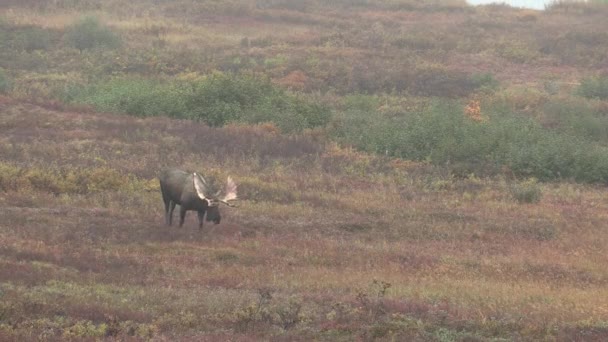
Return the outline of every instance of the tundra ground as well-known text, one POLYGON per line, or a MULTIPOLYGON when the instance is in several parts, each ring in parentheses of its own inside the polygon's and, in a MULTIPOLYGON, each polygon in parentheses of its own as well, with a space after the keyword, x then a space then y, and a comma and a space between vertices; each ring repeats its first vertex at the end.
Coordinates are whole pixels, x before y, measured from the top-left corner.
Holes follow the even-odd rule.
POLYGON ((178 0, 172 1, 15 0, 0 3, 0 341, 130 340, 175 341, 608 341, 608 152, 608 20, 606 1, 556 2, 546 11, 527 11, 500 5, 471 7, 461 0, 295 0, 178 0), (223 223, 198 230, 196 216, 189 212, 184 227, 166 227, 157 176, 167 166, 195 170, 220 183, 230 174, 238 183, 239 208, 222 208, 223 223))
POLYGON ((513 181, 503 179, 453 178, 426 164, 393 161, 317 143, 311 139, 282 137, 262 126, 235 126, 213 129, 203 125, 160 118, 139 119, 126 116, 77 112, 69 109, 50 108, 4 98, 0 107, 1 144, 0 249, 0 337, 4 340, 86 338, 176 340, 351 340, 355 339, 464 340, 603 340, 608 336, 607 199, 604 188, 564 183, 538 185, 543 195, 539 203, 521 204, 513 198, 513 181), (165 165, 180 165, 223 178, 230 173, 238 182, 241 200, 239 208, 223 208, 224 221, 198 231, 195 216, 189 215, 183 228, 164 226, 163 207, 155 175, 165 165))

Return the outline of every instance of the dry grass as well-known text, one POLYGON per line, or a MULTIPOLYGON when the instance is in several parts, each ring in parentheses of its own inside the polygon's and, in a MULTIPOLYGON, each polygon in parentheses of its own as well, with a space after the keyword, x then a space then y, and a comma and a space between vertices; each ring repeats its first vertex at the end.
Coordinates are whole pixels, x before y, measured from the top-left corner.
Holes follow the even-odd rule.
MULTIPOLYGON (((3 301, 0 308, 0 337, 17 340, 29 335, 49 340, 72 337, 183 339, 292 339, 299 337, 325 340, 386 338, 435 340, 446 334, 451 339, 554 339, 605 338, 608 313, 606 260, 608 204, 601 188, 569 184, 542 185, 543 197, 539 204, 519 205, 510 195, 506 180, 453 179, 424 164, 398 163, 332 147, 324 147, 303 138, 285 138, 264 127, 235 126, 222 129, 159 118, 149 119, 48 109, 8 99, 1 104, 2 167, 18 171, 4 174, 2 184, 14 184, 0 193, 0 270, 3 301), (156 172, 167 165, 178 165, 219 176, 230 174, 241 183, 241 207, 224 211, 223 223, 198 232, 190 218, 183 229, 164 227, 160 197, 153 185, 156 172), (122 187, 74 192, 54 190, 32 181, 35 169, 51 174, 47 183, 74 181, 66 176, 67 171, 93 172, 102 166, 125 176, 122 187)), ((103 175, 88 182, 107 182, 103 175)))

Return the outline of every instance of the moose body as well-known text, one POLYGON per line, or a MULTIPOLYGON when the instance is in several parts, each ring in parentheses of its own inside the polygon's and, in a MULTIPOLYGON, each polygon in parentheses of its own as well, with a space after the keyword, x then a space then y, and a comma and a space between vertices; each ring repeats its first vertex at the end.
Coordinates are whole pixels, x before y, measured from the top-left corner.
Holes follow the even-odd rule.
POLYGON ((221 202, 229 206, 235 206, 228 201, 236 200, 236 185, 229 176, 223 196, 220 197, 220 192, 213 195, 208 194, 209 190, 206 182, 200 174, 196 173, 192 173, 177 169, 170 169, 163 171, 159 177, 162 196, 165 206, 165 217, 167 225, 172 225, 173 212, 176 205, 180 205, 180 220, 179 227, 183 225, 187 211, 197 211, 199 222, 199 229, 202 229, 205 215, 207 215, 206 220, 219 224, 221 220, 221 216, 218 207, 221 202))

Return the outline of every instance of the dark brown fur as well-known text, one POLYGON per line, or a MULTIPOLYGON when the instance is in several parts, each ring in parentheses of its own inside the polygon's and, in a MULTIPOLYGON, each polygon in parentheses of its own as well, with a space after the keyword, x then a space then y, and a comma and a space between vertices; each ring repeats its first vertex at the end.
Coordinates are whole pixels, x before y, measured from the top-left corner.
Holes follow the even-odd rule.
POLYGON ((218 225, 222 219, 217 206, 209 206, 207 201, 202 199, 198 196, 193 183, 193 173, 189 173, 178 169, 170 169, 162 172, 159 178, 162 195, 165 206, 166 225, 172 225, 172 216, 176 205, 180 205, 180 220, 179 227, 183 225, 187 211, 198 211, 199 227, 201 230, 203 226, 203 219, 206 212, 208 221, 212 221, 218 225))

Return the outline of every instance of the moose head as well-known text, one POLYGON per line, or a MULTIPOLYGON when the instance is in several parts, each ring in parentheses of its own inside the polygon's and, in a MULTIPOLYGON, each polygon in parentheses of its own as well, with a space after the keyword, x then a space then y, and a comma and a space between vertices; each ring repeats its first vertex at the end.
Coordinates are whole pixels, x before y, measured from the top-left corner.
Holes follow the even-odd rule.
POLYGON ((237 200, 237 185, 229 175, 224 190, 220 190, 212 194, 211 188, 203 177, 199 174, 193 172, 193 179, 194 187, 199 198, 201 200, 207 203, 206 218, 207 221, 219 224, 221 220, 219 209, 220 204, 224 204, 230 207, 235 207, 233 201, 237 200))

